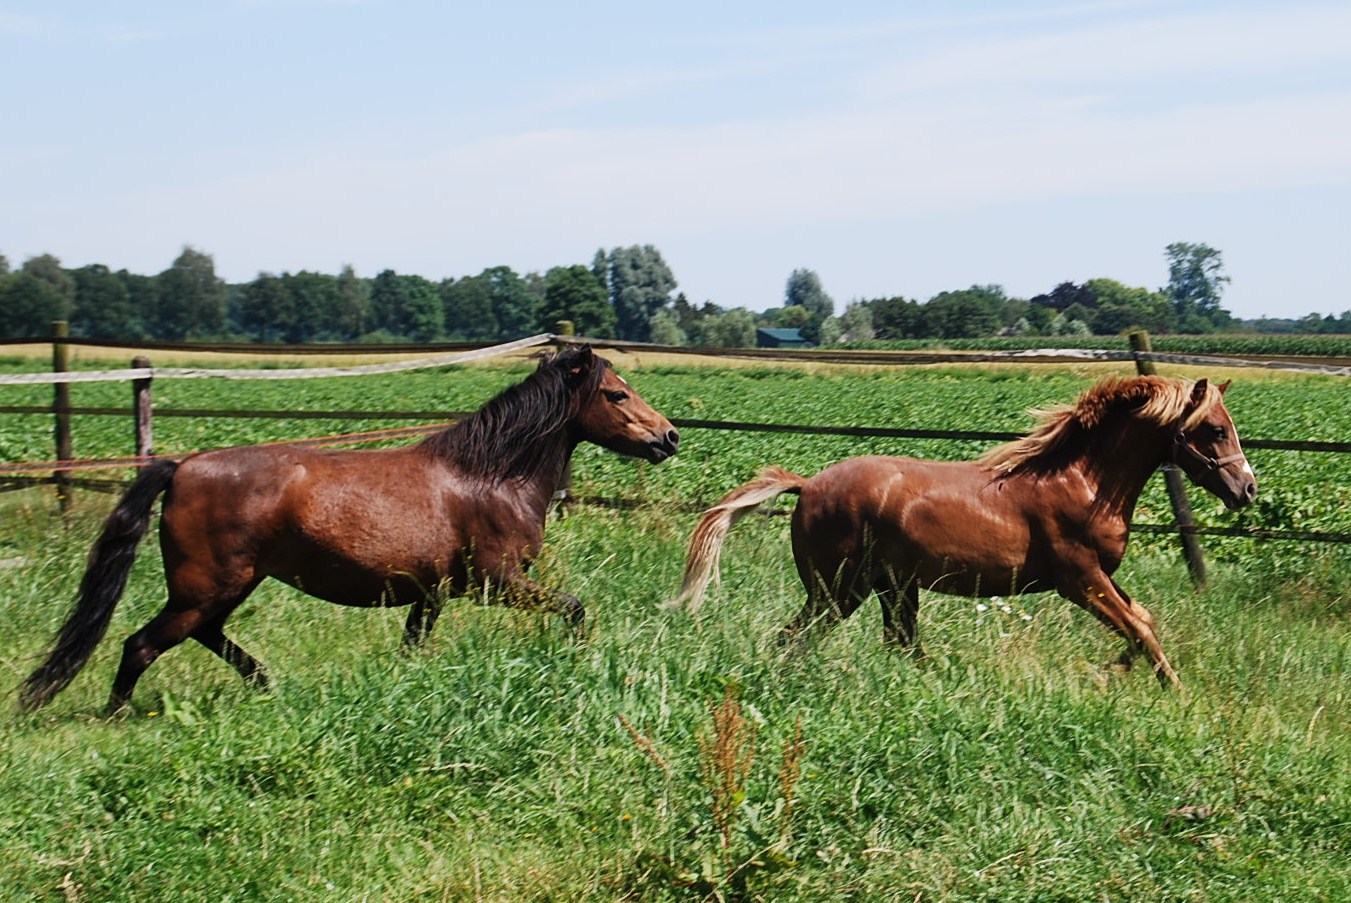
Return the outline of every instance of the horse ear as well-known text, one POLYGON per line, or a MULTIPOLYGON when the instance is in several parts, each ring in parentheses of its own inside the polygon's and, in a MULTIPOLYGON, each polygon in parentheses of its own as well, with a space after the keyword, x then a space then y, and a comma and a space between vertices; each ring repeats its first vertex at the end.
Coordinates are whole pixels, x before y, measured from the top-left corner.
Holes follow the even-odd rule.
POLYGON ((578 347, 575 357, 568 368, 568 382, 574 385, 581 384, 594 366, 595 362, 595 356, 592 348, 588 343, 578 347))
POLYGON ((1190 406, 1194 408, 1198 406, 1204 402, 1210 385, 1205 377, 1197 380, 1193 387, 1190 402, 1190 406))
POLYGON ((1228 380, 1216 386, 1221 395, 1225 393, 1231 384, 1233 380, 1228 380))

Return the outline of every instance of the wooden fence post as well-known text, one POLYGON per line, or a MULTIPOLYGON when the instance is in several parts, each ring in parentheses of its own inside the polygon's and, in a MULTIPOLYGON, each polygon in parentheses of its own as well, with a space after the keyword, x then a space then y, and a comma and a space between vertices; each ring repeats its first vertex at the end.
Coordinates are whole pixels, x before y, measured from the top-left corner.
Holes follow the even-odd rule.
MULTIPOLYGON (((70 413, 70 385, 65 382, 55 382, 53 401, 55 454, 58 463, 68 461, 73 458, 70 413)), ((52 322, 52 368, 55 373, 67 372, 69 368, 69 347, 64 340, 69 336, 68 321, 57 320, 52 322)), ((53 482, 55 486, 59 507, 63 515, 68 511, 70 500, 70 476, 66 470, 58 467, 53 473, 53 482)))
MULTIPOLYGON (((140 458, 147 458, 153 454, 153 430, 151 388, 152 377, 132 380, 134 419, 134 454, 140 458)), ((152 364, 147 356, 135 356, 131 363, 132 369, 148 369, 152 364)), ((149 462, 144 460, 140 466, 144 467, 149 462)))
MULTIPOLYGON (((1165 483, 1180 536, 1183 552, 1194 586, 1200 588, 1205 585, 1207 578, 1204 554, 1197 535, 1194 531, 1195 523, 1182 471, 1174 465, 1168 464, 1163 467, 1165 483)), ((1140 331, 1129 334, 1131 348, 1137 355, 1135 360, 1137 372, 1142 375, 1153 375, 1157 372, 1153 362, 1140 358, 1138 353, 1152 351, 1147 331, 1140 331)))
MULTIPOLYGON (((570 458, 553 492, 553 500, 556 510, 560 517, 565 516, 567 507, 574 501, 570 493, 572 478, 572 469, 570 458)), ((574 322, 570 320, 560 320, 555 322, 555 336, 571 336, 575 334, 574 322)), ((564 346, 560 343, 555 342, 560 348, 564 346)))

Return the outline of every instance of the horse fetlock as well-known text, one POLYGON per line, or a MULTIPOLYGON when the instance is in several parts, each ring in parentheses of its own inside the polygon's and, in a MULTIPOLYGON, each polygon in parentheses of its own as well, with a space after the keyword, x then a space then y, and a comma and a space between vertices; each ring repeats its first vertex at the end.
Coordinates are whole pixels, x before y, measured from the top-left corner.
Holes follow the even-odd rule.
POLYGON ((578 598, 569 594, 563 594, 559 607, 560 614, 570 629, 576 633, 580 633, 584 630, 585 622, 585 608, 578 598))

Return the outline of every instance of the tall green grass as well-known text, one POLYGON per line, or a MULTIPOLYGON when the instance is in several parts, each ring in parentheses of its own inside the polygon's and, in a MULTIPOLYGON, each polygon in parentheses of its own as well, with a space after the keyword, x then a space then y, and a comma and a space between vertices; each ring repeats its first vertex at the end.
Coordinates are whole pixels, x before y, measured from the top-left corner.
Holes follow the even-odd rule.
MULTIPOLYGON (((581 507, 550 523, 538 577, 581 596, 590 614, 587 637, 574 641, 554 618, 452 602, 425 650, 400 654, 402 611, 345 610, 266 584, 231 623, 231 634, 272 668, 276 688, 258 695, 204 650, 180 646, 147 671, 128 716, 111 724, 98 718, 124 637, 158 609, 163 585, 151 537, 105 644, 69 690, 36 716, 0 721, 0 900, 848 900, 1338 900, 1351 898, 1351 564, 1340 550, 1310 552, 1293 574, 1263 562, 1215 564, 1209 589, 1193 593, 1171 549, 1132 549, 1118 579, 1159 617, 1161 639, 1188 689, 1167 694, 1145 670, 1121 676, 1106 669, 1120 645, 1090 618, 1052 595, 992 602, 925 595, 920 622, 928 659, 919 663, 884 649, 874 606, 798 656, 783 656, 772 636, 802 601, 787 546, 785 518, 748 518, 727 541, 723 579, 697 618, 658 608, 678 580, 691 516, 668 506, 628 513, 581 507), (730 809, 715 813, 718 742, 740 744, 730 809)), ((0 569, 0 665, 14 686, 64 614, 107 498, 81 496, 66 527, 47 497, 8 496, 3 555, 23 562, 0 569)))
MULTIPOLYGON (((919 624, 929 657, 919 664, 883 648, 874 605, 798 656, 783 656, 773 635, 802 603, 783 518, 747 518, 728 539, 722 580, 697 618, 658 607, 679 581, 693 500, 710 501, 769 461, 811 473, 835 459, 868 451, 962 457, 982 450, 943 443, 687 431, 681 456, 656 468, 583 447, 574 474, 577 494, 633 497, 647 506, 628 513, 581 506, 549 524, 538 579, 579 595, 589 608, 589 632, 578 642, 554 618, 453 601, 423 651, 400 653, 403 611, 345 610, 266 583, 230 622, 229 633, 271 668, 275 689, 258 695, 204 650, 185 644, 149 669, 125 719, 99 718, 124 638, 159 610, 164 587, 152 532, 105 643, 73 685, 37 716, 0 715, 0 900, 1087 900, 1351 900, 1351 559, 1344 547, 1209 539, 1211 585, 1194 593, 1170 538, 1138 537, 1117 578, 1157 616, 1161 639, 1187 690, 1164 693, 1146 671, 1123 675, 1104 667, 1121 648, 1093 619, 1051 595, 995 602, 925 595, 919 624)), ((655 368, 628 375, 651 402, 672 417, 938 428, 1023 429, 1026 406, 1070 399, 1098 370, 802 374, 784 369, 655 368)), ((8 688, 26 676, 69 607, 87 550, 112 499, 81 492, 66 522, 47 493, 0 495, 0 671, 8 688)), ((231 386, 231 406, 469 410, 527 369, 417 374, 366 387, 359 405, 338 387, 231 386)), ((1241 380, 1226 397, 1245 437, 1344 439, 1347 411, 1331 379, 1241 380)), ((1254 524, 1340 529, 1346 490, 1335 455, 1254 454, 1261 488, 1254 524)), ((166 421, 159 442, 172 450, 299 435, 329 424, 166 421)), ((124 454, 121 421, 89 418, 77 426, 78 454, 124 454)), ((156 388, 165 405, 220 405, 218 385, 181 383, 156 388)), ((13 458, 44 437, 21 424, 0 427, 13 458)), ((115 389, 80 387, 79 404, 96 404, 115 389)), ((1156 485, 1140 507, 1147 518, 1162 510, 1156 485)))

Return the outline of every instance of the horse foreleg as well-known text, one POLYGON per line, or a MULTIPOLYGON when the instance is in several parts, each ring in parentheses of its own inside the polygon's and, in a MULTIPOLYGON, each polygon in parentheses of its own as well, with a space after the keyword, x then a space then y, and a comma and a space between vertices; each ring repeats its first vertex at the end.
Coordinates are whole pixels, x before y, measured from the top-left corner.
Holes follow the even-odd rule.
POLYGON ((270 682, 265 668, 259 661, 223 634, 223 628, 227 615, 218 618, 204 625, 192 634, 193 638, 234 668, 246 682, 260 689, 266 689, 270 682))
POLYGON ((1177 687, 1182 684, 1166 657, 1154 631, 1154 620, 1150 612, 1134 600, 1106 574, 1102 574, 1096 579, 1082 582, 1082 586, 1070 593, 1061 593, 1091 612, 1125 639, 1128 647, 1118 661, 1128 668, 1134 656, 1143 650, 1150 656, 1156 677, 1164 687, 1177 687))
POLYGON ((550 589, 521 575, 517 575, 494 588, 496 597, 508 607, 531 610, 543 610, 561 615, 568 626, 575 633, 581 633, 585 619, 585 609, 577 596, 550 589))
POLYGON ((444 599, 438 591, 426 594, 412 604, 405 625, 403 644, 405 649, 412 649, 422 644, 431 632, 441 612, 444 599))

